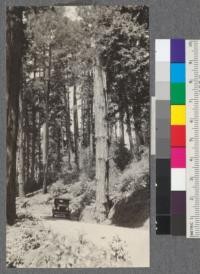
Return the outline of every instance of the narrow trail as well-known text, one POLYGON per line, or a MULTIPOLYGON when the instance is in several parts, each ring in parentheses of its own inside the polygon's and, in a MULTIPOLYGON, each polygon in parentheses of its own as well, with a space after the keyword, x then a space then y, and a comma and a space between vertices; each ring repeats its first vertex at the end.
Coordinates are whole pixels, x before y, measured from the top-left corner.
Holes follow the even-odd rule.
POLYGON ((118 236, 122 241, 126 242, 126 247, 129 255, 132 262, 132 267, 149 267, 149 226, 147 223, 144 227, 137 229, 113 226, 109 225, 97 224, 86 223, 61 219, 52 219, 43 219, 43 223, 45 227, 50 228, 54 233, 74 239, 78 239, 82 234, 86 240, 93 242, 96 246, 106 248, 112 240, 113 236, 118 236))

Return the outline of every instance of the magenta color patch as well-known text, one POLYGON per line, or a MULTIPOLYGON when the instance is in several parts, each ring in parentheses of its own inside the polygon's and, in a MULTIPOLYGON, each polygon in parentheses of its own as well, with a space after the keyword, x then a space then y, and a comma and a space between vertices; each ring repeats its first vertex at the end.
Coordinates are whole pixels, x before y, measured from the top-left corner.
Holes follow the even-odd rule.
POLYGON ((185 168, 186 166, 186 149, 183 147, 172 147, 171 150, 171 167, 174 168, 185 168))

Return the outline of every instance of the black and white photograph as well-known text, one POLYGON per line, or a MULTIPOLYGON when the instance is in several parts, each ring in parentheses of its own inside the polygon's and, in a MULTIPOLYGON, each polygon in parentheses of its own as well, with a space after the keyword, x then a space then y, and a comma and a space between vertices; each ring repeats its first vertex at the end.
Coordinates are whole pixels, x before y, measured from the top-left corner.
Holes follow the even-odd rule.
POLYGON ((6 115, 7 122, 6 143, 6 216, 7 220, 6 231, 6 264, 8 268, 71 268, 150 267, 150 197, 149 164, 150 127, 149 60, 149 8, 143 5, 117 6, 90 5, 76 6, 8 6, 6 14, 6 115))

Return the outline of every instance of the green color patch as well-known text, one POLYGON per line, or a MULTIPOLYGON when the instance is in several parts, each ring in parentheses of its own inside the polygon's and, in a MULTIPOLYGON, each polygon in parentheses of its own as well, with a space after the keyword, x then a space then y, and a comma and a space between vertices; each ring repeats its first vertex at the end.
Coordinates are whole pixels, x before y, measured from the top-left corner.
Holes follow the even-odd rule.
POLYGON ((184 104, 185 104, 185 83, 171 83, 171 88, 170 92, 171 96, 171 104, 179 105, 184 104))

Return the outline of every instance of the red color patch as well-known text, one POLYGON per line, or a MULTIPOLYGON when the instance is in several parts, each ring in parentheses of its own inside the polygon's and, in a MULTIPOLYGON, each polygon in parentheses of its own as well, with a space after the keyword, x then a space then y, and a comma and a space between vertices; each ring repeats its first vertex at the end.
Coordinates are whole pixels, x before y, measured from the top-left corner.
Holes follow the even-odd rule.
POLYGON ((178 126, 175 125, 171 126, 171 147, 185 147, 186 145, 186 127, 183 125, 178 126))

